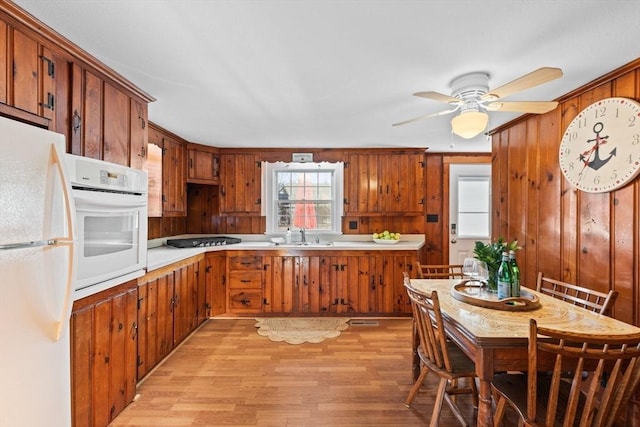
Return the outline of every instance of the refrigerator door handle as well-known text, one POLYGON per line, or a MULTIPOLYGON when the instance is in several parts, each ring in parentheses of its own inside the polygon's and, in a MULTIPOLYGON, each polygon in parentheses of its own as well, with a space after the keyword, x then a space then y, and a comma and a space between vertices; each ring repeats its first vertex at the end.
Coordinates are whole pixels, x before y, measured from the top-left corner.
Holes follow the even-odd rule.
POLYGON ((62 306, 60 315, 54 325, 54 338, 57 342, 61 338, 65 324, 68 325, 71 312, 72 302, 72 293, 76 276, 76 255, 75 251, 76 229, 76 222, 75 207, 68 178, 63 163, 63 153, 60 152, 57 146, 52 145, 53 151, 53 156, 62 184, 62 189, 66 214, 67 230, 68 235, 60 238, 56 238, 52 239, 55 245, 60 245, 69 246, 69 253, 67 271, 67 281, 64 293, 64 300, 62 306))
POLYGON ((55 239, 48 239, 50 240, 45 240, 25 242, 8 244, 4 244, 0 245, 0 250, 10 250, 28 248, 42 247, 45 246, 57 245, 58 241, 55 239))

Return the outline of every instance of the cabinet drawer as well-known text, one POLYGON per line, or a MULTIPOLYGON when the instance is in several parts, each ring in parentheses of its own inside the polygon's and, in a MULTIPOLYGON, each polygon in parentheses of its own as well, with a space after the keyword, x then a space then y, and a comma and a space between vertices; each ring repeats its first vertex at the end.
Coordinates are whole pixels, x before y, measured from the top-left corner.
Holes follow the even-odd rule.
POLYGON ((237 270, 235 271, 229 271, 229 288, 232 289, 262 289, 262 271, 245 271, 237 270))
POLYGON ((262 292, 257 290, 241 290, 237 291, 231 291, 229 294, 229 309, 236 311, 251 310, 258 311, 262 309, 262 292))
POLYGON ((229 259, 229 270, 262 270, 262 257, 258 256, 230 256, 229 259))

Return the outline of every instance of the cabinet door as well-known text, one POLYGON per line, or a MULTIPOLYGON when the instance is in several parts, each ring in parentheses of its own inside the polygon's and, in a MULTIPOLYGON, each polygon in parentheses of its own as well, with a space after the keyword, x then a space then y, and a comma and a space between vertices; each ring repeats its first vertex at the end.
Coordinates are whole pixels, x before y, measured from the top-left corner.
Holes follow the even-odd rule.
MULTIPOLYGON (((39 64, 40 69, 38 73, 41 87, 39 99, 39 111, 41 116, 50 120, 50 130, 56 131, 56 113, 59 109, 62 113, 65 109, 64 101, 58 99, 56 87, 56 74, 61 71, 59 65, 61 65, 52 51, 42 46, 39 64)), ((64 130, 57 130, 61 133, 64 133, 64 130)))
POLYGON ((196 285, 197 281, 196 274, 198 263, 194 263, 183 267, 174 271, 174 341, 173 345, 175 346, 187 337, 191 331, 195 329, 197 316, 196 311, 197 289, 196 285))
POLYGON ((105 81, 104 86, 104 102, 103 115, 104 129, 103 152, 103 160, 110 162, 128 166, 130 157, 129 152, 129 141, 130 131, 129 127, 130 111, 130 101, 128 96, 105 81))
POLYGON ((129 282, 120 288, 108 290, 75 302, 71 318, 72 398, 72 417, 75 425, 100 426, 108 425, 134 398, 136 381, 137 325, 137 288, 135 282, 129 282))
POLYGON ((291 313, 293 310, 293 293, 296 271, 296 257, 292 256, 273 256, 269 257, 263 257, 264 279, 264 286, 263 309, 265 313, 291 313))
POLYGON ((131 126, 130 135, 130 166, 134 168, 146 170, 148 135, 147 118, 148 120, 148 103, 131 98, 130 101, 130 122, 131 126))
POLYGON ((182 143, 167 137, 163 137, 163 171, 162 169, 163 180, 162 190, 163 194, 162 200, 163 204, 163 216, 186 216, 186 147, 182 143))
POLYGON ((12 49, 13 55, 13 106, 22 110, 35 114, 39 113, 38 103, 40 90, 38 86, 39 68, 39 46, 37 42, 18 30, 13 29, 12 33, 13 37, 13 45, 12 49))
POLYGON ((92 398, 93 394, 92 378, 91 371, 93 363, 93 347, 92 349, 94 327, 93 322, 93 306, 89 306, 80 310, 76 310, 72 313, 70 326, 71 330, 71 365, 72 373, 71 377, 72 381, 72 418, 74 426, 93 426, 92 398))
POLYGON ((220 154, 221 168, 220 205, 220 210, 221 214, 234 214, 238 215, 259 214, 261 206, 261 176, 260 159, 259 155, 251 154, 227 154, 220 154))
POLYGON ((392 154, 392 155, 379 155, 381 175, 384 179, 382 191, 384 204, 383 208, 384 212, 391 213, 414 214, 423 214, 424 200, 423 186, 424 178, 424 156, 416 154, 392 154))
POLYGON ((363 154, 351 154, 347 156, 347 166, 345 169, 345 186, 344 190, 345 198, 345 203, 344 207, 345 215, 354 215, 366 213, 380 212, 382 208, 380 200, 382 193, 382 185, 377 155, 363 154))
POLYGON ((188 174, 187 181, 195 183, 215 185, 219 184, 219 157, 217 148, 202 146, 195 144, 189 144, 188 149, 188 174))
POLYGON ((214 316, 226 313, 226 257, 212 254, 207 254, 206 259, 206 267, 205 271, 206 283, 206 303, 209 308, 208 316, 214 316))
POLYGON ((155 359, 159 361, 169 354, 173 348, 174 338, 173 318, 174 302, 174 274, 170 273, 157 279, 157 335, 156 342, 155 359))
POLYGON ((127 292, 116 296, 111 301, 111 310, 112 326, 110 358, 109 363, 111 368, 109 398, 111 403, 110 410, 110 421, 119 413, 134 399, 136 386, 136 358, 137 312, 137 289, 133 288, 127 292))
POLYGON ((407 314, 412 312, 411 304, 403 283, 403 272, 407 272, 412 277, 416 277, 413 266, 417 263, 417 255, 408 255, 397 255, 395 258, 393 273, 393 282, 394 303, 393 312, 398 313, 403 313, 407 314))

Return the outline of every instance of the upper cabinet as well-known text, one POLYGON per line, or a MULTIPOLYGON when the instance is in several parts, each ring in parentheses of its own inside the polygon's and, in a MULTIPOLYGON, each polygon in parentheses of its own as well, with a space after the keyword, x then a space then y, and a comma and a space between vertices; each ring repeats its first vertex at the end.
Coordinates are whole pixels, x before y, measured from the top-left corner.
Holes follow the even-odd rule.
POLYGON ((66 116, 64 105, 69 101, 66 93, 59 88, 66 87, 66 60, 59 54, 52 51, 35 38, 23 31, 12 27, 5 22, 0 21, 0 104, 0 111, 4 114, 48 128, 63 133, 65 129, 60 129, 58 117, 63 120, 66 116))
POLYGON ((151 206, 154 201, 161 200, 162 209, 161 215, 157 212, 150 212, 150 216, 163 216, 169 217, 176 216, 186 216, 187 210, 186 182, 187 172, 187 142, 154 124, 150 124, 148 134, 149 145, 151 154, 147 167, 149 174, 149 201, 151 206), (153 155, 157 149, 161 156, 153 155), (159 174, 153 171, 161 172, 159 174))
POLYGON ((100 159, 144 170, 147 154, 147 128, 148 102, 153 102, 153 98, 75 45, 11 2, 0 2, 0 115, 31 123, 65 135, 67 139, 67 151, 74 154, 100 159))
POLYGON ((245 215, 260 215, 261 209, 261 168, 260 155, 249 153, 220 153, 221 176, 220 195, 220 214, 231 214, 240 216, 245 215))
POLYGON ((356 153, 350 153, 346 155, 345 176, 345 194, 344 207, 345 215, 352 216, 366 216, 392 213, 396 215, 422 215, 424 211, 424 188, 425 156, 424 152, 410 152, 404 153, 391 152, 378 154, 356 153))
POLYGON ((190 143, 188 145, 188 171, 187 182, 192 183, 216 185, 219 183, 220 169, 220 161, 218 149, 213 147, 190 143))
POLYGON ((76 154, 143 169, 147 156, 147 103, 128 94, 96 73, 77 64, 72 64, 71 79, 72 86, 71 107, 71 152, 76 154))

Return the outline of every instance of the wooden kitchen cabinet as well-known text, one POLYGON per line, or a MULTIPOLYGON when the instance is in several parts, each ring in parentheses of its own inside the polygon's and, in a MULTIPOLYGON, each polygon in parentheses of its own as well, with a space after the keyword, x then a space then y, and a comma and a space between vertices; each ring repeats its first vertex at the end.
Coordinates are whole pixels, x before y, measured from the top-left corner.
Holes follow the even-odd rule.
POLYGON ((134 98, 130 98, 130 121, 131 125, 130 134, 130 167, 138 169, 146 170, 146 163, 148 156, 148 104, 134 98))
POLYGON ((220 152, 220 214, 225 215, 245 216, 248 215, 260 215, 261 209, 261 168, 260 155, 256 154, 236 153, 228 153, 220 152))
POLYGON ((0 80, 0 108, 5 115, 12 116, 24 121, 36 124, 61 133, 66 133, 60 127, 58 119, 65 119, 66 92, 59 90, 67 85, 65 69, 66 61, 58 52, 54 52, 40 42, 29 33, 13 27, 4 22, 0 22, 0 80))
POLYGON ((413 265, 417 259, 417 254, 400 252, 392 254, 364 252, 348 251, 339 253, 334 252, 307 256, 301 255, 283 255, 263 256, 264 276, 263 297, 263 312, 267 314, 339 314, 366 315, 411 314, 411 308, 403 286, 403 271, 413 274, 413 265))
POLYGON ((78 64, 71 64, 71 108, 70 127, 71 153, 99 159, 136 168, 143 169, 147 154, 147 120, 148 108, 146 102, 129 95, 126 91, 111 83, 95 72, 78 64))
POLYGON ((379 154, 357 153, 346 154, 345 184, 345 198, 344 202, 345 216, 373 216, 391 213, 395 215, 414 216, 424 214, 425 201, 424 196, 424 189, 425 157, 424 152, 415 152, 403 153, 392 152, 379 154))
POLYGON ((198 255, 148 273, 138 280, 138 313, 139 323, 137 369, 137 378, 141 379, 197 327, 206 319, 203 312, 205 287, 203 274, 204 266, 204 255, 198 255))
POLYGON ((136 388, 136 352, 138 327, 137 306, 137 281, 131 281, 108 290, 79 300, 74 303, 71 319, 72 415, 74 426, 106 426, 134 399, 136 388))
POLYGON ((226 282, 226 256, 220 252, 208 252, 205 258, 205 275, 206 297, 205 306, 208 310, 205 316, 210 317, 226 313, 226 303, 227 299, 226 282))
POLYGON ((263 260, 262 256, 250 254, 241 254, 233 253, 227 257, 228 302, 228 311, 231 313, 260 313, 263 309, 263 260))
POLYGON ((187 182, 191 183, 215 185, 219 185, 220 167, 219 149, 211 147, 198 144, 188 143, 188 171, 187 182))
MULTIPOLYGON (((161 189, 155 184, 150 190, 150 201, 157 197, 157 191, 161 192, 162 212, 162 216, 167 217, 187 216, 187 200, 186 187, 187 169, 186 150, 187 142, 152 123, 149 123, 148 136, 148 143, 161 148, 162 156, 161 177, 153 177, 155 183, 156 178, 161 179, 161 189)), ((150 171, 157 165, 149 164, 150 171)))

